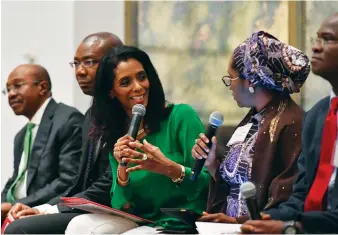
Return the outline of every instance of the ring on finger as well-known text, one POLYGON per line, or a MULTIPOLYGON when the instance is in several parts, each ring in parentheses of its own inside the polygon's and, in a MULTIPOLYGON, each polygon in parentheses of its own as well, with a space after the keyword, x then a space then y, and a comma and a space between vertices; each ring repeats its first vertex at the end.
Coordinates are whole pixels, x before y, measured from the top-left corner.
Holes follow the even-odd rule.
POLYGON ((142 159, 142 160, 146 161, 144 160, 147 160, 147 154, 144 153, 142 159))

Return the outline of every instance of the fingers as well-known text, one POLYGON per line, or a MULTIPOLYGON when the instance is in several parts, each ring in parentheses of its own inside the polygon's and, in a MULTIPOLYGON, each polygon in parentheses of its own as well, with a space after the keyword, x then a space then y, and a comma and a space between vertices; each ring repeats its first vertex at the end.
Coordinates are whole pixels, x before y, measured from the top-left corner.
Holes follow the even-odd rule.
POLYGON ((39 210, 31 208, 24 210, 17 213, 17 216, 19 219, 25 217, 29 216, 36 215, 40 214, 39 210))
POLYGON ((195 142, 200 148, 204 150, 205 153, 208 153, 209 151, 209 149, 207 145, 205 144, 209 143, 209 141, 207 138, 208 142, 205 142, 205 140, 201 138, 201 135, 204 135, 202 134, 200 134, 200 138, 195 141, 195 142))
POLYGON ((198 219, 200 220, 198 221, 205 222, 215 222, 216 218, 217 220, 218 214, 207 214, 209 215, 204 215, 198 219))
MULTIPOLYGON (((127 174, 128 173, 135 171, 142 170, 142 168, 143 170, 142 165, 136 165, 138 166, 131 167, 127 169, 126 170, 127 174)), ((134 160, 136 159, 132 159, 130 160, 134 160)), ((140 160, 138 161, 143 161, 141 160, 140 160)))
POLYGON ((129 149, 126 149, 122 151, 121 152, 121 156, 123 156, 124 160, 128 158, 141 158, 143 157, 143 153, 127 148, 129 149))
POLYGON ((263 213, 260 213, 262 218, 262 220, 271 220, 271 215, 263 213))
POLYGON ((217 140, 215 136, 213 136, 212 139, 212 146, 210 151, 212 152, 210 153, 215 153, 216 151, 217 144, 217 140))
POLYGON ((207 144, 208 142, 209 144, 209 139, 204 135, 206 134, 200 133, 199 136, 202 141, 207 144))
POLYGON ((254 231, 254 227, 250 225, 244 224, 245 225, 241 226, 241 231, 243 234, 247 234, 255 232, 254 231))
POLYGON ((143 145, 143 144, 138 141, 134 141, 136 142, 130 142, 128 145, 133 148, 136 149, 142 149, 143 145))
POLYGON ((216 136, 213 136, 212 138, 212 142, 213 146, 216 146, 217 144, 217 140, 216 136))
POLYGON ((130 142, 135 140, 131 137, 132 136, 126 135, 122 137, 117 140, 116 144, 120 144, 122 141, 126 141, 130 142))
POLYGON ((20 203, 16 203, 12 208, 9 213, 10 213, 11 216, 15 219, 19 218, 17 216, 17 214, 21 211, 22 211, 26 209, 30 209, 31 208, 25 205, 20 203))
POLYGON ((155 153, 159 151, 160 151, 159 148, 151 144, 145 139, 143 141, 143 148, 142 150, 147 153, 150 153, 156 155, 155 153))
POLYGON ((203 157, 199 154, 201 153, 197 152, 197 148, 199 148, 199 146, 195 144, 192 150, 192 155, 194 159, 202 159, 203 157))

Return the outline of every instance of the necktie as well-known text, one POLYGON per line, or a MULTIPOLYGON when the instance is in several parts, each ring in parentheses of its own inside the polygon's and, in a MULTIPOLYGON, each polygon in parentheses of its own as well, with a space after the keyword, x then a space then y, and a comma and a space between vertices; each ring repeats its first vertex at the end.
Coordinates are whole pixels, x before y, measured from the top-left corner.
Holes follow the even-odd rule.
POLYGON ((14 194, 14 190, 17 184, 22 178, 24 176, 27 169, 28 164, 31 150, 32 134, 32 130, 35 126, 36 125, 32 123, 28 123, 27 125, 26 132, 24 140, 24 159, 20 160, 24 162, 23 163, 22 165, 20 161, 20 165, 18 171, 17 177, 13 183, 10 187, 7 193, 7 201, 13 203, 15 200, 14 194))
POLYGON ((322 211, 322 202, 326 191, 328 187, 331 176, 334 168, 331 163, 332 158, 334 149, 334 145, 337 138, 337 115, 336 115, 338 108, 338 97, 334 97, 331 101, 330 109, 325 121, 321 146, 321 151, 320 155, 319 164, 314 181, 312 185, 305 201, 304 210, 305 212, 310 211, 322 211))

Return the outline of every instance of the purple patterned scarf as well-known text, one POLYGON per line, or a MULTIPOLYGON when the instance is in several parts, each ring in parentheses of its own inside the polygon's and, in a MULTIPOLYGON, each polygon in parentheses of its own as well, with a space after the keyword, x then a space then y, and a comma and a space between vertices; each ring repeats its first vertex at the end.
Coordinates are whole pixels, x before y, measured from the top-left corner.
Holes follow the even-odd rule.
POLYGON ((249 80, 254 86, 258 86, 277 91, 286 94, 291 94, 299 91, 300 88, 304 83, 310 71, 309 59, 303 52, 289 45, 283 43, 273 36, 263 31, 260 31, 255 33, 249 38, 237 47, 234 51, 234 63, 235 67, 239 72, 241 77, 249 80))

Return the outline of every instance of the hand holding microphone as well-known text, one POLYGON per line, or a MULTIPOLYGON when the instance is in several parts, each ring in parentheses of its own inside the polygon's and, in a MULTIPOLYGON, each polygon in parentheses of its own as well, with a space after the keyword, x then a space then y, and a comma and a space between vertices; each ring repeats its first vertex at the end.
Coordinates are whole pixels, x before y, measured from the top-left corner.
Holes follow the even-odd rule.
POLYGON ((192 171, 193 171, 191 178, 194 182, 196 180, 202 169, 204 165, 208 168, 210 174, 214 176, 215 172, 215 167, 212 167, 213 164, 215 164, 216 154, 216 147, 217 141, 215 136, 217 131, 218 127, 222 125, 224 118, 220 112, 216 111, 210 115, 209 120, 209 124, 207 128, 206 134, 200 134, 200 138, 196 140, 192 150, 192 155, 195 159, 195 163, 192 171))
POLYGON ((251 182, 248 181, 248 182, 243 183, 240 187, 240 192, 245 200, 248 211, 249 216, 251 220, 262 220, 261 214, 260 213, 260 209, 258 208, 258 204, 256 196, 256 189, 255 185, 251 182))
POLYGON ((126 149, 130 149, 129 144, 131 142, 136 140, 136 139, 140 124, 146 112, 146 110, 144 106, 140 104, 137 104, 133 106, 132 111, 132 116, 128 131, 126 135, 118 139, 114 146, 113 154, 116 160, 121 164, 127 166, 123 163, 122 159, 123 157, 121 154, 122 151, 126 149))

